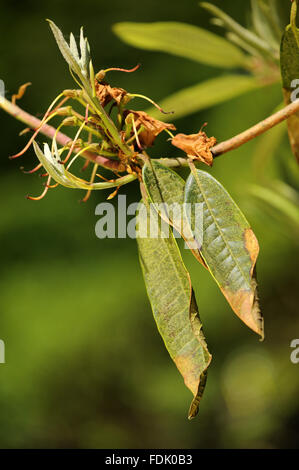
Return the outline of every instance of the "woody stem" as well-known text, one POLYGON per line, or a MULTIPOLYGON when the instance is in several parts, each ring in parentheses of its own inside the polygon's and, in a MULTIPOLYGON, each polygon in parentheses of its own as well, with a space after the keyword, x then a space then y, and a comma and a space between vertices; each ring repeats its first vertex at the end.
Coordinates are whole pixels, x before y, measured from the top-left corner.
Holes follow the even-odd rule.
MULTIPOLYGON (((253 139, 264 133, 273 127, 277 125, 299 111, 299 98, 282 109, 245 131, 229 139, 218 144, 211 149, 215 158, 223 154, 236 149, 253 139)), ((0 98, 0 107, 8 113, 31 128, 35 129, 39 127, 41 121, 4 98, 0 98)), ((90 151, 83 152, 83 156, 97 164, 113 170, 121 171, 121 162, 107 158, 90 151)), ((157 160, 166 166, 174 168, 182 166, 188 166, 188 158, 183 157, 179 158, 164 158, 157 160)), ((55 135, 56 129, 50 125, 44 124, 39 131, 51 139, 55 135)), ((56 138, 57 142, 64 146, 71 140, 68 136, 58 131, 56 138)))
MULTIPOLYGON (((39 119, 31 115, 16 105, 5 99, 1 97, 0 100, 0 107, 15 118, 25 124, 32 129, 36 129, 40 126, 41 122, 39 119)), ((86 151, 81 154, 89 160, 99 165, 112 170, 116 170, 121 171, 121 163, 116 160, 109 159, 90 151, 86 151)), ((56 132, 56 128, 47 124, 43 124, 40 130, 41 133, 50 138, 53 138, 56 132)), ((61 132, 56 133, 56 140, 60 145, 64 146, 68 144, 72 139, 66 135, 61 132)), ((75 146, 74 150, 79 148, 75 146)))

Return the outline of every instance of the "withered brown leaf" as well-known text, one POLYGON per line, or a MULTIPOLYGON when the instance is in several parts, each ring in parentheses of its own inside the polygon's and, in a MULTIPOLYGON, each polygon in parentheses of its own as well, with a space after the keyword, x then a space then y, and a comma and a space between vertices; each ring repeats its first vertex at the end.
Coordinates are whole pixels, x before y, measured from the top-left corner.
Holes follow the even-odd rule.
POLYGON ((99 83, 96 79, 95 81, 95 85, 96 95, 100 102, 103 107, 105 107, 110 101, 115 100, 117 104, 121 104, 120 103, 127 94, 127 91, 122 88, 112 87, 108 84, 104 82, 99 83))
POLYGON ((139 137, 140 143, 146 147, 152 146, 154 141, 159 134, 166 129, 171 130, 176 130, 175 125, 171 124, 160 121, 150 116, 144 111, 127 111, 133 114, 135 119, 135 125, 137 130, 142 126, 144 129, 140 132, 139 137))
POLYGON ((212 166, 213 162, 213 155, 210 149, 215 145, 217 141, 215 137, 208 137, 205 132, 200 131, 196 134, 187 135, 182 133, 177 134, 172 140, 172 144, 182 150, 188 155, 192 158, 201 161, 207 165, 212 166))

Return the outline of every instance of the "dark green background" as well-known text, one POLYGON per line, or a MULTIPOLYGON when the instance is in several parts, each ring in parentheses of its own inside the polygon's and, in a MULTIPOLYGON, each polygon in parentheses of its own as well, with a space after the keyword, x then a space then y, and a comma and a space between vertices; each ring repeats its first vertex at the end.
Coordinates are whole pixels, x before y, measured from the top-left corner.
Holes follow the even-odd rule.
MULTIPOLYGON (((25 199, 26 194, 38 195, 42 189, 39 177, 23 175, 19 170, 20 164, 30 169, 36 162, 31 149, 22 160, 9 161, 7 157, 22 148, 28 137, 17 137, 23 125, 0 112, 1 141, 1 226, 0 338, 6 342, 6 365, 0 365, 0 447, 109 448, 299 447, 299 366, 290 362, 290 342, 299 335, 296 237, 284 222, 264 211, 247 192, 248 185, 257 178, 253 168, 256 141, 217 160, 212 171, 240 204, 259 238, 261 249, 258 265, 261 305, 265 317, 266 339, 263 344, 234 316, 214 282, 187 252, 183 255, 191 274, 213 361, 199 417, 189 423, 186 417, 191 396, 167 353, 156 329, 145 291, 134 240, 98 240, 95 235, 95 206, 110 193, 95 192, 87 204, 79 204, 80 192, 63 188, 51 191, 43 201, 34 203, 25 199)), ((133 92, 145 94, 158 101, 173 92, 202 80, 226 72, 160 53, 145 52, 125 45, 110 31, 116 21, 141 21, 178 20, 218 30, 209 24, 209 16, 193 1, 169 0, 139 1, 127 0, 43 1, 1 1, 0 34, 0 78, 4 80, 8 98, 23 82, 33 82, 20 104, 32 114, 41 115, 60 90, 74 86, 44 18, 51 18, 67 33, 77 33, 83 24, 91 46, 94 65, 98 69, 114 66, 131 67, 140 61, 143 67, 134 74, 111 74, 112 82, 133 92)), ((276 85, 243 96, 228 103, 175 122, 180 132, 196 133, 204 121, 209 121, 208 132, 220 141, 243 130, 272 112, 282 99, 280 87, 276 85)), ((220 0, 215 2, 244 24, 248 18, 250 1, 220 0)), ((270 168, 275 175, 284 174, 282 162, 293 158, 286 138, 270 168)), ((164 137, 160 137, 154 151, 155 156, 174 155, 174 150, 164 137)), ((131 202, 139 199, 137 183, 121 189, 131 202)))

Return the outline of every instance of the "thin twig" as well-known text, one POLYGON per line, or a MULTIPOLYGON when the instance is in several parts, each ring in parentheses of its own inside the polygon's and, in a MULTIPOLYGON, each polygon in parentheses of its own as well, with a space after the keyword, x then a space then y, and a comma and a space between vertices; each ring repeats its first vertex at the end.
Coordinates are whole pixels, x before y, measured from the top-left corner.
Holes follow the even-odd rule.
MULTIPOLYGON (((16 105, 5 99, 1 97, 0 100, 0 107, 15 118, 28 126, 33 129, 37 129, 41 125, 41 120, 31 115, 16 105)), ((121 166, 120 162, 106 158, 95 153, 90 151, 85 151, 82 155, 93 162, 108 169, 117 170, 121 171, 121 166)), ((47 124, 43 124, 39 132, 50 138, 53 138, 56 132, 56 128, 47 124)), ((56 140, 60 145, 65 146, 73 140, 62 132, 58 132, 56 136, 56 140)), ((79 146, 75 146, 74 151, 82 148, 79 146)))
POLYGON ((264 133, 273 127, 277 125, 288 118, 295 113, 299 111, 299 99, 298 99, 264 120, 252 127, 234 137, 216 145, 211 150, 215 158, 229 151, 234 150, 253 139, 264 133))

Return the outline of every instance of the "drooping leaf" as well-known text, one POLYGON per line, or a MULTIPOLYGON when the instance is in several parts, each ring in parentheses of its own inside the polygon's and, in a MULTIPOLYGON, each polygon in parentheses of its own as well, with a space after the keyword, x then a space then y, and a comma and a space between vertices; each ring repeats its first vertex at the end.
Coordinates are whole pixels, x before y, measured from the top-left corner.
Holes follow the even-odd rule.
POLYGON ((171 95, 159 102, 160 106, 165 110, 174 111, 174 114, 163 115, 155 108, 150 108, 146 111, 153 116, 163 120, 171 121, 179 118, 219 104, 238 96, 263 86, 257 79, 249 75, 233 74, 222 76, 205 81, 184 89, 171 95))
POLYGON ((185 241, 198 261, 206 267, 205 263, 202 258, 200 252, 201 242, 196 242, 190 228, 183 205, 184 205, 184 197, 185 181, 174 171, 154 160, 149 160, 143 167, 143 181, 148 195, 155 208, 161 217, 172 225, 185 241))
MULTIPOLYGON (((257 285, 254 272, 259 249, 257 240, 249 224, 238 207, 227 192, 217 180, 209 174, 196 169, 188 178, 185 189, 185 201, 192 204, 198 202, 203 204, 203 236, 201 254, 218 285, 234 311, 244 323, 263 338, 263 321, 260 313, 257 296, 257 285)), ((191 213, 191 218, 189 217, 191 227, 196 237, 196 227, 191 213)))
POLYGON ((169 53, 213 66, 228 68, 243 66, 247 64, 247 58, 238 48, 226 40, 210 32, 195 26, 183 23, 173 22, 139 23, 124 22, 115 24, 112 29, 121 39, 129 44, 142 49, 155 50, 169 53))
POLYGON ((151 206, 141 204, 139 208, 137 219, 137 238, 140 260, 148 294, 157 326, 170 355, 184 379, 186 385, 191 391, 194 397, 191 404, 188 415, 189 419, 196 416, 207 378, 207 369, 211 361, 211 357, 202 331, 202 327, 194 294, 191 286, 189 274, 184 265, 174 237, 165 227, 165 221, 159 229, 159 220, 157 212, 151 206), (144 229, 150 223, 155 226, 158 237, 141 236, 144 229))

